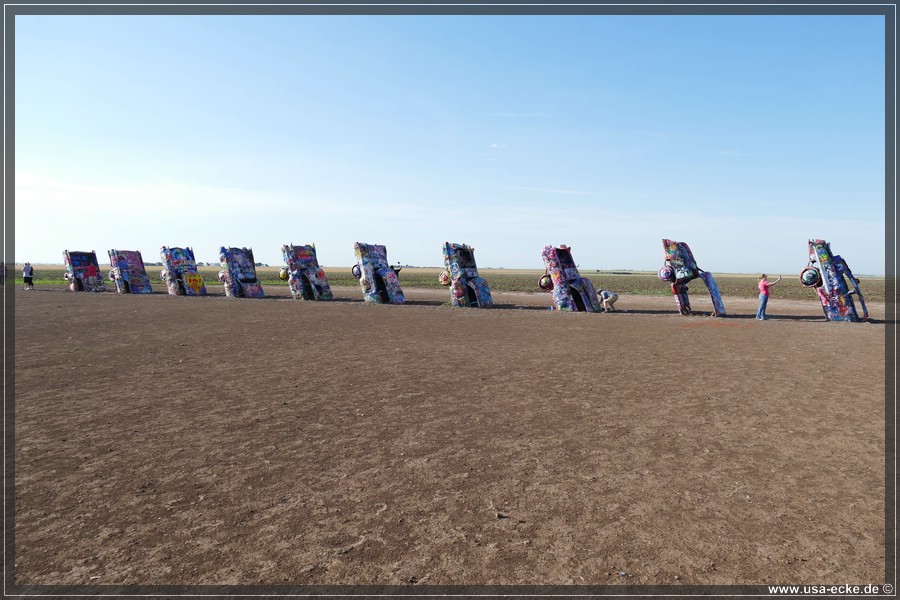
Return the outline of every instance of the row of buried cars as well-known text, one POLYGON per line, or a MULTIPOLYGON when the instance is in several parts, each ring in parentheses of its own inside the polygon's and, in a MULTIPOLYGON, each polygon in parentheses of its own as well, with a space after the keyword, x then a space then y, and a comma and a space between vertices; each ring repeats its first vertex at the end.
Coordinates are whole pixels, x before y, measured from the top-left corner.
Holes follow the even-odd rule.
MULTIPOLYGON (((841 257, 832 253, 829 242, 817 239, 808 241, 809 261, 798 277, 802 285, 815 290, 827 319, 834 321, 866 321, 868 313, 858 280, 841 257)), ((580 274, 569 247, 547 245, 541 254, 547 271, 537 282, 540 289, 551 292, 555 310, 577 312, 602 312, 602 306, 592 282, 580 274)), ((657 277, 669 284, 680 315, 692 315, 687 284, 696 279, 702 280, 710 295, 714 316, 725 317, 726 310, 713 275, 699 268, 687 243, 663 239, 665 262, 657 277)), ((472 246, 447 242, 443 246, 444 269, 439 275, 439 282, 450 288, 451 304, 456 307, 490 308, 494 304, 489 287, 479 274, 472 246)), ((354 243, 356 261, 351 273, 359 280, 365 302, 401 305, 405 300, 399 277, 400 266, 389 265, 385 245, 354 243)), ((315 245, 289 245, 281 247, 286 266, 279 271, 279 278, 288 282, 293 299, 327 301, 333 298, 326 274, 318 263, 315 245)), ((264 290, 257 276, 252 248, 221 247, 219 253, 221 268, 218 275, 228 298, 259 298, 264 296, 264 290)), ((191 247, 163 247, 161 253, 163 268, 160 276, 170 295, 203 296, 208 293, 191 247)), ((118 293, 152 293, 152 286, 139 251, 109 250, 110 270, 108 274, 118 293)), ((95 252, 66 251, 64 256, 68 286, 72 291, 106 291, 95 252)))
MULTIPOLYGON (((389 266, 385 245, 354 243, 356 262, 351 271, 361 284, 365 302, 402 305, 405 299, 399 279, 400 266, 389 266)), ((446 268, 441 274, 440 281, 451 288, 451 296, 454 306, 490 308, 493 304, 488 284, 479 276, 472 246, 444 243, 444 260, 446 268)), ((318 263, 315 245, 288 245, 281 247, 286 266, 279 271, 279 278, 288 281, 293 298, 314 301, 332 300, 333 296, 325 272, 318 263)), ((258 278, 252 249, 222 246, 219 251, 221 269, 218 276, 228 298, 260 298, 266 295, 258 278)), ((207 290, 191 247, 163 247, 160 253, 163 263, 160 279, 165 282, 169 294, 183 296, 206 296, 207 290)), ((152 293, 152 286, 139 251, 109 249, 110 270, 108 274, 118 293, 152 293)), ((107 291, 95 252, 65 250, 64 255, 65 277, 71 291, 107 291)))

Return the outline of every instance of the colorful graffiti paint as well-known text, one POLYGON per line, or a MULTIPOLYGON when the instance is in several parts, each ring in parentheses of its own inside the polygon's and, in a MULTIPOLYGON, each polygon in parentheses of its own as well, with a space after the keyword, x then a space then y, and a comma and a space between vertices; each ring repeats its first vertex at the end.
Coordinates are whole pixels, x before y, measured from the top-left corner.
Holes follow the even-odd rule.
POLYGON ((256 274, 254 258, 252 249, 221 246, 219 252, 219 258, 221 266, 218 276, 225 289, 226 297, 231 298, 261 298, 265 296, 263 288, 256 274))
POLYGON ((117 293, 123 294, 127 293, 148 294, 153 292, 150 277, 146 272, 141 253, 137 251, 112 249, 108 251, 111 269, 109 273, 109 279, 115 283, 117 293))
POLYGON ((199 296, 206 296, 207 292, 202 277, 197 270, 196 260, 193 251, 190 247, 171 247, 162 246, 161 251, 161 257, 164 267, 160 275, 161 279, 166 283, 169 295, 199 296))
POLYGON ((557 247, 546 245, 541 253, 547 272, 540 280, 539 287, 545 290, 549 288, 552 293, 555 310, 577 312, 602 312, 602 307, 592 282, 588 279, 581 276, 572 257, 571 248, 565 245, 557 247))
POLYGON ((359 280, 363 293, 365 302, 384 304, 403 304, 405 300, 397 272, 388 264, 386 253, 386 246, 367 244, 357 242, 354 247, 357 264, 353 267, 352 272, 359 280))
POLYGON ((662 281, 669 283, 680 314, 685 315, 693 314, 690 304, 687 284, 691 281, 699 278, 704 283, 708 290, 713 304, 713 315, 719 317, 726 316, 725 308, 717 285, 711 273, 704 271, 698 267, 690 248, 686 243, 663 239, 665 262, 664 266, 659 269, 658 276, 662 281))
POLYGON ((325 301, 334 299, 325 273, 318 263, 315 244, 297 245, 290 244, 282 246, 282 252, 287 268, 288 281, 293 299, 299 298, 310 301, 325 301))
POLYGON ((64 260, 65 270, 64 277, 70 290, 75 291, 105 292, 106 288, 101 275, 98 261, 95 252, 73 251, 64 250, 64 260))
POLYGON ((830 321, 844 321, 859 322, 868 320, 868 313, 864 298, 859 287, 859 281, 852 273, 848 265, 841 256, 833 254, 829 243, 820 239, 809 239, 808 243, 809 261, 806 267, 800 272, 800 281, 803 286, 814 288, 822 306, 826 319, 830 321))
POLYGON ((450 287, 452 307, 472 307, 489 308, 493 306, 492 296, 485 280, 479 275, 474 256, 474 248, 468 245, 445 242, 443 249, 444 263, 446 270, 441 272, 439 280, 442 284, 450 287))

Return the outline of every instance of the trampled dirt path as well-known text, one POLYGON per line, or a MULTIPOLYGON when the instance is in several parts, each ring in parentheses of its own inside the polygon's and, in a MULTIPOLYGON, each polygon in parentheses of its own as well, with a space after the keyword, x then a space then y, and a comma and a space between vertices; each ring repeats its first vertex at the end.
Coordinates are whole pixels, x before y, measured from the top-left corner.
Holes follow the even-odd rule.
MULTIPOLYGON (((451 309, 446 291, 409 290, 405 306, 366 306, 358 289, 340 288, 333 303, 294 302, 283 287, 266 299, 187 298, 74 293, 61 288, 15 292, 16 580, 18 584, 629 584, 882 582, 884 567, 884 323, 827 323, 816 303, 770 301, 771 321, 754 321, 755 301, 725 298, 729 318, 679 317, 670 298, 622 297, 617 314, 564 314, 547 310, 549 295, 497 293, 494 310, 451 309)), ((870 307, 875 319, 885 318, 882 305, 870 307)))

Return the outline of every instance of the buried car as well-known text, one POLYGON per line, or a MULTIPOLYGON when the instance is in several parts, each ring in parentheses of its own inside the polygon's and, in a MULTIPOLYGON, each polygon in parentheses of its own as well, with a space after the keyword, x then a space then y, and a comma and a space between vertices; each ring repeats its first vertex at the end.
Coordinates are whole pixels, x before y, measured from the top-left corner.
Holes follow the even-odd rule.
POLYGON ((220 247, 219 256, 222 269, 218 273, 219 280, 224 286, 227 298, 262 298, 265 294, 262 286, 257 276, 252 249, 245 248, 227 247, 220 247))
POLYGON ((713 316, 724 317, 726 313, 718 287, 711 273, 699 269, 690 248, 686 243, 662 239, 665 256, 665 265, 658 270, 658 277, 663 281, 670 283, 672 292, 675 297, 680 314, 685 315, 694 314, 691 310, 687 284, 691 281, 698 278, 702 280, 708 289, 713 305, 713 316))
POLYGON ((288 244, 282 247, 283 256, 287 267, 278 274, 280 278, 288 280, 293 299, 301 298, 305 300, 332 300, 333 296, 325 272, 319 265, 317 259, 315 244, 299 245, 288 244))
POLYGON ((546 291, 552 291, 555 310, 581 312, 601 312, 602 308, 593 285, 589 279, 581 276, 571 254, 571 248, 565 245, 557 247, 546 245, 541 253, 546 269, 546 274, 539 279, 539 287, 546 291))
POLYGON ((66 271, 64 276, 71 291, 81 291, 102 292, 107 290, 100 274, 100 270, 95 251, 72 251, 64 250, 64 263, 66 271))
POLYGON ((385 246, 356 242, 354 248, 357 263, 352 267, 351 272, 359 280, 366 302, 385 304, 401 304, 406 301, 398 278, 399 267, 391 267, 387 260, 385 246))
POLYGON ((207 292, 202 277, 197 270, 197 266, 193 250, 189 247, 184 248, 163 246, 160 251, 164 267, 159 277, 166 283, 169 295, 199 296, 206 296, 207 292))
POLYGON ((112 249, 108 251, 111 269, 109 273, 109 279, 115 283, 117 293, 123 294, 128 293, 148 294, 153 292, 150 278, 146 272, 140 251, 118 250, 112 249))
POLYGON ((444 242, 443 251, 445 269, 439 276, 439 282, 450 287, 451 293, 451 302, 454 307, 474 307, 489 308, 493 306, 492 296, 485 280, 479 276, 474 257, 474 249, 469 245, 444 242))
POLYGON ((864 298, 859 287, 859 279, 854 277, 848 265, 841 256, 833 254, 829 243, 820 239, 808 239, 809 263, 800 273, 800 281, 803 286, 814 288, 821 303, 826 319, 830 321, 845 321, 858 322, 868 320, 868 313, 864 298), (859 304, 858 309, 854 297, 859 304))

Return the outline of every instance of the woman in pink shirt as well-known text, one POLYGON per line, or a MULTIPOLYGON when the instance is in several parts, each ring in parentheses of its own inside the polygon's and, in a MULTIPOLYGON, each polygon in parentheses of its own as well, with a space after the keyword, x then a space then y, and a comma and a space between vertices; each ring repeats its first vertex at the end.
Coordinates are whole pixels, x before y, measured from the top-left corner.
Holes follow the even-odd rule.
POLYGON ((766 274, 761 274, 758 285, 759 291, 759 299, 760 301, 756 319, 761 320, 765 320, 767 319, 765 311, 769 296, 769 287, 776 284, 781 280, 781 276, 778 276, 778 279, 772 282, 768 282, 766 274))

